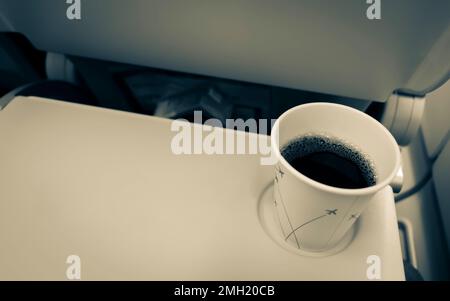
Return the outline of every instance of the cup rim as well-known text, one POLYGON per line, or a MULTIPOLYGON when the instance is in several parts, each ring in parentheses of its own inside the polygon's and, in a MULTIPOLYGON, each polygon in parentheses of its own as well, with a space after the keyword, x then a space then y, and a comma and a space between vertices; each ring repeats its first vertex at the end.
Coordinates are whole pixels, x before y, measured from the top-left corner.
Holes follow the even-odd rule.
POLYGON ((321 102, 315 102, 313 103, 303 104, 294 107, 284 112, 276 121, 272 129, 271 142, 272 151, 274 151, 279 163, 280 163, 294 176, 301 181, 319 190, 342 195, 367 195, 375 193, 391 183, 400 168, 401 162, 401 156, 399 147, 395 139, 389 131, 378 121, 369 115, 354 108, 341 104, 321 102), (395 165, 391 173, 381 181, 375 185, 370 187, 353 189, 343 188, 336 187, 321 183, 310 178, 304 175, 291 166, 281 154, 280 150, 280 146, 276 140, 276 136, 279 135, 279 126, 283 119, 295 111, 306 109, 309 107, 337 107, 354 112, 361 115, 369 121, 375 124, 386 134, 386 138, 394 145, 395 155, 395 165))

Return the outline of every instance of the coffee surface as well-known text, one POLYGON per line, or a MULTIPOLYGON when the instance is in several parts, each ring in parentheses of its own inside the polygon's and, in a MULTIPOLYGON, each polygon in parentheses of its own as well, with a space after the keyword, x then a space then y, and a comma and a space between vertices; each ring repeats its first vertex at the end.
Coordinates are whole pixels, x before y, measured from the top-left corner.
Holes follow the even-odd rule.
POLYGON ((364 154, 351 145, 338 139, 323 135, 308 134, 294 139, 287 143, 281 150, 281 154, 289 163, 293 167, 298 171, 309 178, 326 185, 341 188, 354 189, 370 187, 376 184, 376 175, 371 160, 364 154))

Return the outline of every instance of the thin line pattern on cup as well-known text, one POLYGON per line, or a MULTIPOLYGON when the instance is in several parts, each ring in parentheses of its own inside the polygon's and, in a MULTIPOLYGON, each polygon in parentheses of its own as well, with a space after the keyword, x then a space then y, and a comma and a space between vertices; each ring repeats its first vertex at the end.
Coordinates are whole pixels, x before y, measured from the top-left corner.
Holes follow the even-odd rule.
MULTIPOLYGON (((282 179, 284 173, 278 165, 277 166, 277 174, 276 174, 274 186, 276 186, 280 197, 280 201, 282 205, 284 213, 286 216, 288 222, 291 229, 292 230, 294 229, 291 222, 285 206, 281 192, 279 188, 279 183, 280 179, 277 177, 280 175, 282 179)), ((300 245, 297 237, 295 233, 294 232, 294 237, 297 245, 300 250, 300 245)), ((276 210, 278 216, 278 210, 276 210)))

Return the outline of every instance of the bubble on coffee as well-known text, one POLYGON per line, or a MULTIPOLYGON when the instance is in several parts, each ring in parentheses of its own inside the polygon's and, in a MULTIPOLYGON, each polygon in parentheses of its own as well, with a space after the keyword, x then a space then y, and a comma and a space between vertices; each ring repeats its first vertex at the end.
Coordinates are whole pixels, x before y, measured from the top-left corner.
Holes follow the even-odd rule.
POLYGON ((373 162, 368 155, 363 152, 357 147, 343 140, 324 134, 309 133, 292 139, 281 148, 281 154, 297 171, 314 180, 334 187, 354 189, 360 188, 364 188, 376 185, 377 178, 373 162))

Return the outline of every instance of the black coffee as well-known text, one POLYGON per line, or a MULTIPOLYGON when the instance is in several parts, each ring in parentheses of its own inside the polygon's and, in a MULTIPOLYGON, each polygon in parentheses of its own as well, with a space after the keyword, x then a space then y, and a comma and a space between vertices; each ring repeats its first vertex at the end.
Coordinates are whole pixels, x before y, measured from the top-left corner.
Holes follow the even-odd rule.
POLYGON ((281 149, 281 153, 286 160, 298 171, 304 175, 318 182, 331 186, 350 189, 365 188, 376 184, 376 177, 373 165, 367 157, 353 147, 337 139, 326 136, 312 134, 296 138, 288 143, 281 149))

